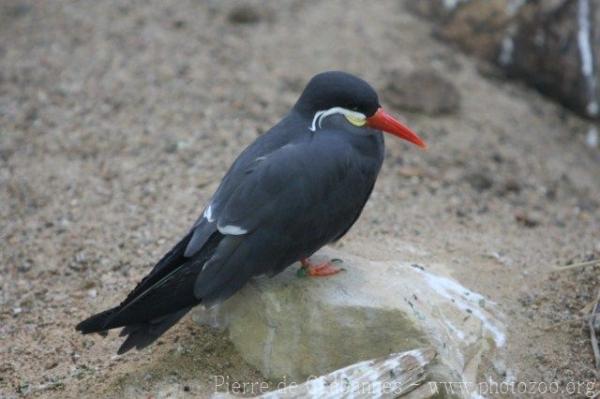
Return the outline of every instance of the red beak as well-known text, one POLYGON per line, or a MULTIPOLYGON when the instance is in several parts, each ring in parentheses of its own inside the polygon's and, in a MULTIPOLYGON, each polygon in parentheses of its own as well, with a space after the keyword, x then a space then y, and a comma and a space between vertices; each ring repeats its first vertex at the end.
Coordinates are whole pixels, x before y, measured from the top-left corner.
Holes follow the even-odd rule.
POLYGON ((415 133, 409 128, 388 114, 380 107, 372 116, 367 118, 367 126, 377 130, 380 130, 396 136, 408 141, 424 149, 427 147, 426 143, 415 133))

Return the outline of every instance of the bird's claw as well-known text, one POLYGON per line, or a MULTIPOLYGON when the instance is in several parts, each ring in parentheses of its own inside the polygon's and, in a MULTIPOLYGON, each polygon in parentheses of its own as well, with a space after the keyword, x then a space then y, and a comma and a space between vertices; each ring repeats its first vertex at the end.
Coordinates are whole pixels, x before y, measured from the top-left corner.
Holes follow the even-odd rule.
POLYGON ((335 263, 341 263, 341 260, 335 259, 317 264, 313 264, 307 259, 301 259, 301 267, 298 271, 298 276, 301 277, 309 276, 314 277, 320 277, 333 275, 345 270, 345 269, 335 266, 335 263))

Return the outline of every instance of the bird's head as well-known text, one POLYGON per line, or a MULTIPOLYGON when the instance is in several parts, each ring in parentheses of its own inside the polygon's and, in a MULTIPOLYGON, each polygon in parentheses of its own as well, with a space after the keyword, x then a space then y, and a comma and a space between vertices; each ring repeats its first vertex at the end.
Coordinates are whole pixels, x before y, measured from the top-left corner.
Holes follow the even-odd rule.
POLYGON ((309 127, 313 131, 318 129, 324 119, 331 115, 342 114, 350 124, 356 127, 363 127, 386 132, 411 142, 422 148, 426 147, 424 141, 409 128, 384 111, 380 105, 377 93, 367 82, 351 74, 339 71, 331 71, 317 74, 310 80, 296 104, 294 108, 312 121, 309 127))

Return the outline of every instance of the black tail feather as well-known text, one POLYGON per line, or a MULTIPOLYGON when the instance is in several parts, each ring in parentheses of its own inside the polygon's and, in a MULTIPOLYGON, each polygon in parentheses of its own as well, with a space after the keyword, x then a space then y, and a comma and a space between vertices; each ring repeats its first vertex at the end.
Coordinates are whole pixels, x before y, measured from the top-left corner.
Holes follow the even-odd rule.
POLYGON ((119 355, 127 352, 135 347, 138 350, 142 349, 150 345, 175 324, 192 308, 188 307, 173 313, 148 322, 127 326, 122 329, 119 335, 122 337, 127 336, 127 337, 117 352, 119 355))
POLYGON ((92 316, 77 324, 76 329, 83 334, 98 333, 106 333, 106 325, 113 315, 117 312, 119 308, 115 307, 104 311, 92 316))
POLYGON ((150 273, 135 288, 120 305, 92 316, 76 325, 76 329, 84 334, 99 333, 106 335, 107 331, 114 328, 124 327, 121 332, 121 336, 126 337, 117 354, 125 353, 133 348, 140 349, 147 347, 181 319, 191 308, 201 302, 194 294, 194 286, 197 276, 202 270, 204 265, 213 255, 223 236, 216 231, 210 237, 200 251, 189 258, 182 255, 191 236, 191 232, 185 237, 166 255, 158 263, 150 273))

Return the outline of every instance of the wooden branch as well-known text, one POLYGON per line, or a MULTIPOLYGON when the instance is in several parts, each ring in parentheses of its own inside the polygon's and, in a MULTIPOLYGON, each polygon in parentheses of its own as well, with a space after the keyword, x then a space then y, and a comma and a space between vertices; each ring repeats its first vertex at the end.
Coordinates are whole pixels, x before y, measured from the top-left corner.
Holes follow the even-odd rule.
MULTIPOLYGON (((382 398, 396 398, 409 392, 421 385, 427 378, 426 366, 435 358, 436 352, 432 349, 418 349, 405 352, 391 354, 387 356, 354 364, 317 378, 298 385, 294 384, 278 390, 265 393, 257 397, 261 399, 288 399, 311 398, 325 398, 334 399, 350 397, 358 399, 363 399, 375 397, 382 398)), ((229 394, 217 394, 212 398, 231 398, 236 397, 229 394)))
POLYGON ((550 272, 555 271, 562 271, 589 266, 593 266, 600 265, 600 259, 595 259, 595 260, 578 263, 564 266, 554 266, 551 270, 550 268, 550 272))

